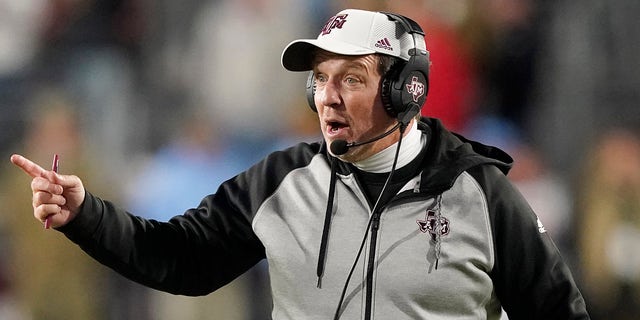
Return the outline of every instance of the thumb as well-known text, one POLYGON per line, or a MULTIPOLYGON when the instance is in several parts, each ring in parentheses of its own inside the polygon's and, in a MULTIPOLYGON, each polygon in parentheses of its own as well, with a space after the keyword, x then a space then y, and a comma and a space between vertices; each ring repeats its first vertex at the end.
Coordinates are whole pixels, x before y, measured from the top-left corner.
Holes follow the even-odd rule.
POLYGON ((73 219, 78 212, 84 200, 86 191, 80 178, 74 175, 67 175, 56 173, 52 171, 47 171, 45 174, 45 178, 51 181, 56 185, 60 186, 61 194, 66 200, 66 204, 65 206, 69 212, 69 219, 73 219))
POLYGON ((72 175, 67 175, 58 173, 51 171, 45 171, 43 174, 44 177, 52 182, 61 186, 65 189, 81 187, 82 183, 78 176, 72 175))
POLYGON ((65 197, 69 201, 71 205, 79 203, 84 199, 84 194, 85 192, 83 184, 80 178, 74 175, 67 175, 56 173, 52 171, 46 171, 45 174, 46 178, 58 185, 62 187, 62 193, 65 197))

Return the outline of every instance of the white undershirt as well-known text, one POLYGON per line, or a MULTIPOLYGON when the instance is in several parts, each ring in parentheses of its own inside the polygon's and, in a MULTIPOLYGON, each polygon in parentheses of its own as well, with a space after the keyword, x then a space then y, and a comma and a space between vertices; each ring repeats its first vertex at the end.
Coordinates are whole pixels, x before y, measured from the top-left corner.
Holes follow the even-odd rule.
MULTIPOLYGON (((427 142, 426 137, 418 130, 416 121, 414 121, 407 135, 403 139, 398 157, 397 168, 401 168, 409 163, 417 157, 427 142)), ((367 172, 378 173, 390 172, 396 152, 397 142, 392 145, 366 159, 352 163, 359 169, 367 172)))

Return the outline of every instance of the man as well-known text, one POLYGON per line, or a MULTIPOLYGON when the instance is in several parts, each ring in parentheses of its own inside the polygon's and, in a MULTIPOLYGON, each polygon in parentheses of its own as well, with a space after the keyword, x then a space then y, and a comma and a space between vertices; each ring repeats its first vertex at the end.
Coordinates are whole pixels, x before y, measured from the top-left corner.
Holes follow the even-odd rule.
POLYGON ((429 60, 422 32, 416 23, 399 15, 346 9, 328 20, 317 39, 293 41, 282 54, 283 67, 293 71, 312 71, 306 88, 311 108, 317 112, 325 142, 299 145, 274 154, 220 186, 216 193, 204 198, 199 206, 165 222, 141 219, 86 191, 78 177, 51 172, 16 154, 10 160, 32 176, 34 216, 42 222, 49 217, 53 226, 102 263, 147 286, 177 294, 204 295, 222 287, 266 257, 273 291, 273 319, 499 319, 502 307, 511 319, 588 319, 584 301, 568 269, 535 214, 505 177, 512 159, 503 152, 450 133, 436 119, 416 119, 427 93, 429 60))

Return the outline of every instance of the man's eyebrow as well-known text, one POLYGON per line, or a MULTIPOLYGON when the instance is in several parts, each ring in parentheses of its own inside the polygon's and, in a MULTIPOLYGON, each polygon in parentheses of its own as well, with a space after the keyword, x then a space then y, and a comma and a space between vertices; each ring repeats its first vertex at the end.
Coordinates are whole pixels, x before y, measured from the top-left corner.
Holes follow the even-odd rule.
POLYGON ((357 60, 352 60, 354 61, 349 61, 346 65, 347 68, 352 69, 361 69, 366 70, 367 68, 366 64, 361 61, 357 60))
POLYGON ((376 73, 377 62, 374 62, 372 65, 367 62, 370 61, 368 57, 363 58, 362 56, 343 56, 335 54, 329 53, 323 53, 316 56, 314 68, 313 69, 316 73, 321 72, 316 68, 323 62, 330 59, 334 58, 340 58, 346 60, 342 66, 342 70, 348 72, 355 72, 376 73))
MULTIPOLYGON (((343 70, 350 72, 358 71, 359 72, 367 72, 368 70, 367 66, 365 63, 358 61, 349 61, 343 66, 343 70)), ((320 71, 316 69, 316 72, 320 72, 320 71)))

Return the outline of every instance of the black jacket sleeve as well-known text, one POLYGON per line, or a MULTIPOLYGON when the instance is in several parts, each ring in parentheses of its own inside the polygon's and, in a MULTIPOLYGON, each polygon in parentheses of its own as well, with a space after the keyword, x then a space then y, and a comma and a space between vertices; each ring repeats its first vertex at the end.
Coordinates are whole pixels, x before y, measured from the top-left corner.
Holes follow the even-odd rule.
POLYGON ((58 229, 76 243, 86 252, 98 261, 134 281, 153 288, 175 294, 190 295, 205 295, 230 282, 265 257, 264 248, 252 231, 250 214, 239 211, 235 204, 239 200, 228 198, 224 183, 216 194, 205 197, 197 208, 191 209, 167 222, 160 222, 135 216, 87 192, 81 211, 78 216, 67 225, 58 229))
POLYGON ((495 264, 491 274, 498 297, 511 320, 528 319, 563 319, 589 319, 584 300, 568 268, 552 240, 525 199, 503 174, 492 166, 480 166, 469 171, 478 180, 486 194, 495 249, 495 264))
POLYGON ((274 152, 252 167, 220 185, 215 193, 204 198, 198 206, 166 222, 148 220, 131 214, 87 192, 80 214, 67 225, 58 229, 99 262, 127 277, 146 286, 175 294, 190 295, 205 295, 225 285, 249 269, 266 256, 265 249, 252 228, 253 219, 265 200, 270 197, 285 177, 294 169, 305 166, 321 151, 322 145, 318 143, 310 144, 301 143, 282 152, 274 152))

